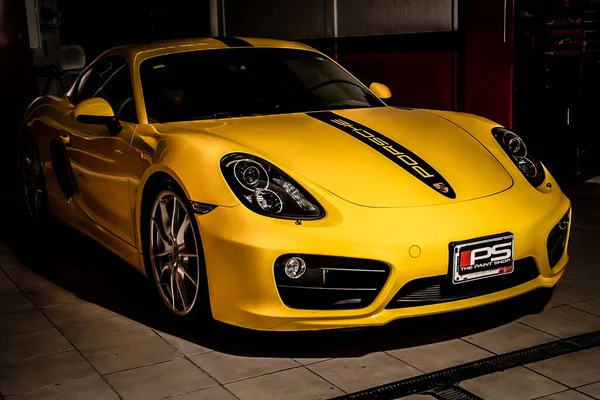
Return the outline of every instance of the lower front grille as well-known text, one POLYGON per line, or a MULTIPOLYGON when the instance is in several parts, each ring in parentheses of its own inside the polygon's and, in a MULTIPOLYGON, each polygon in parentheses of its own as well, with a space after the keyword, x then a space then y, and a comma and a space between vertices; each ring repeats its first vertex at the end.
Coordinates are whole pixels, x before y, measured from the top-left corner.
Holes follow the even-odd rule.
POLYGON ((498 276, 460 284, 453 284, 447 275, 417 279, 409 282, 402 287, 386 307, 390 309, 429 305, 461 300, 484 295, 511 288, 532 280, 540 275, 535 260, 531 257, 515 260, 513 273, 506 275, 498 276))
POLYGON ((373 302, 387 281, 389 274, 389 268, 387 264, 378 261, 338 257, 294 254, 279 257, 275 264, 275 280, 279 294, 284 304, 290 308, 318 310, 353 309, 364 308, 373 302), (306 262, 306 272, 298 278, 289 278, 283 270, 283 263, 291 257, 300 257, 306 262))

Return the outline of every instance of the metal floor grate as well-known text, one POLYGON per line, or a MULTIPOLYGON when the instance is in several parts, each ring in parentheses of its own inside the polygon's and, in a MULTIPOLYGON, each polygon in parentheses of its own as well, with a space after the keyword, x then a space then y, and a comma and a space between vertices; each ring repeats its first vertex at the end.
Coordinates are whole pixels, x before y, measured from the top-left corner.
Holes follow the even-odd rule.
MULTIPOLYGON (((600 331, 593 332, 564 339, 483 359, 411 378, 406 379, 369 389, 341 396, 335 399, 354 400, 391 400, 414 394, 424 394, 437 395, 441 392, 452 387, 459 382, 526 364, 544 360, 598 346, 600 345, 600 331)), ((459 388, 453 387, 461 392, 461 395, 467 395, 472 397, 456 397, 456 399, 478 399, 473 395, 459 388)), ((453 399, 453 397, 443 397, 453 399)))
POLYGON ((439 400, 483 400, 483 399, 466 390, 455 386, 451 386, 446 388, 435 390, 426 394, 430 394, 433 397, 439 400))

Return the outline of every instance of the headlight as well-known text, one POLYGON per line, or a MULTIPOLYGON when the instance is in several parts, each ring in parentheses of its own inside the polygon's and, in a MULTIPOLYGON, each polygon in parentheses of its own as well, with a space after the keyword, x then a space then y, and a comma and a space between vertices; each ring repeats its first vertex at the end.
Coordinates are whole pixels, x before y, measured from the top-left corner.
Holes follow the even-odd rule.
POLYGON ((313 197, 289 176, 273 165, 262 159, 248 154, 236 153, 224 156, 221 161, 221 169, 227 182, 234 193, 246 207, 259 214, 272 217, 287 219, 305 220, 322 218, 325 214, 323 209, 313 197))
POLYGON ((539 186, 545 181, 545 172, 541 163, 531 152, 524 143, 523 139, 513 132, 505 128, 496 127, 492 129, 492 133, 497 141, 506 152, 520 171, 534 188, 539 186))

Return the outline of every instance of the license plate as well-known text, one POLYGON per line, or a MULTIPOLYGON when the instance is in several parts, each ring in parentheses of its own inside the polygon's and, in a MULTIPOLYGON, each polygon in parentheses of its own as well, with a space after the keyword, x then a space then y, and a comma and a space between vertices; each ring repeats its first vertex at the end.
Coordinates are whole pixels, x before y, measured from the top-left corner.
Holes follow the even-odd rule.
POLYGON ((477 239, 451 244, 452 264, 451 274, 453 283, 458 284, 481 279, 510 274, 514 271, 514 235, 510 234, 503 234, 497 236, 486 238, 477 239))

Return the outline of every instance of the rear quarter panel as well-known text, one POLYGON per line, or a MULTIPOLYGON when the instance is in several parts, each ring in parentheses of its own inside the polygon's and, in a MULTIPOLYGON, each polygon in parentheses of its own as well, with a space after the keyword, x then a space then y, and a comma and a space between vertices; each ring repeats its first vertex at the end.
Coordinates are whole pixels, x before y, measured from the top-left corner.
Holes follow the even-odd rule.
POLYGON ((50 152, 50 141, 58 137, 60 131, 66 129, 60 122, 64 115, 70 111, 72 107, 66 99, 54 96, 45 96, 37 99, 32 103, 28 109, 24 120, 19 131, 19 135, 23 135, 26 131, 33 136, 39 150, 41 160, 43 167, 48 198, 50 208, 53 214, 64 217, 66 211, 64 208, 66 201, 60 189, 52 163, 50 152))

